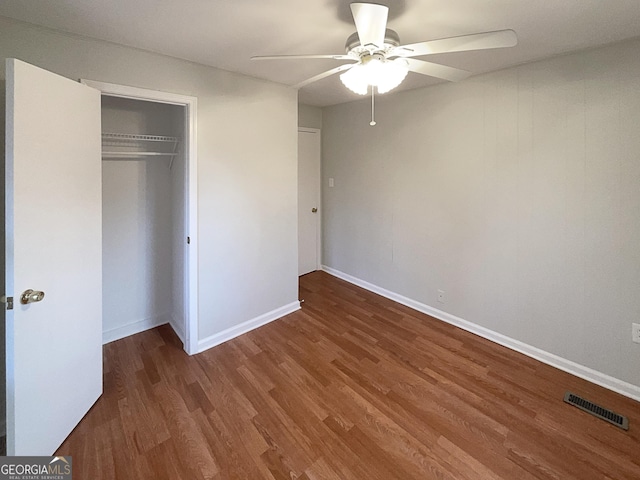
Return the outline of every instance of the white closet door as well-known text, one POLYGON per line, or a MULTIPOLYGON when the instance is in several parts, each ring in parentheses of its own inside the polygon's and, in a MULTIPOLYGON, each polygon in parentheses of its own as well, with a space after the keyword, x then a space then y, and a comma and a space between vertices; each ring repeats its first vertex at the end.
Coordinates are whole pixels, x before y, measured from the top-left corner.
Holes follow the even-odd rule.
POLYGON ((321 171, 320 130, 302 129, 298 133, 298 238, 299 276, 319 269, 320 229, 320 179, 321 171))
POLYGON ((6 275, 7 295, 14 297, 14 309, 7 311, 7 449, 9 455, 51 455, 86 413, 102 392, 101 181, 100 93, 96 90, 14 59, 7 59, 7 77, 6 275), (20 303, 21 294, 29 289, 45 292, 41 301, 24 305, 20 303))

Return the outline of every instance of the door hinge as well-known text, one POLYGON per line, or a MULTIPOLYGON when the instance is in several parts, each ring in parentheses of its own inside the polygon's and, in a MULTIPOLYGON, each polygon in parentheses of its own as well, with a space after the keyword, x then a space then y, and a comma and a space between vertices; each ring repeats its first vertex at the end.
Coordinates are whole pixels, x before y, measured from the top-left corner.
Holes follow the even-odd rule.
POLYGON ((187 244, 190 244, 190 238, 188 235, 187 240, 187 244))
POLYGON ((6 304, 6 310, 13 310, 13 297, 10 297, 2 296, 1 301, 6 304))

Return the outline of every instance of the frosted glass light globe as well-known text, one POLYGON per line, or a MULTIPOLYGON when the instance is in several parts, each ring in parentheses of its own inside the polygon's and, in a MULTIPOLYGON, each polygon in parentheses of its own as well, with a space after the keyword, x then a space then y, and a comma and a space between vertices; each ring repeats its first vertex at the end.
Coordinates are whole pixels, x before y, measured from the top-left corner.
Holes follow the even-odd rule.
POLYGON ((366 56, 361 59, 360 63, 355 65, 340 76, 342 83, 348 88, 354 92, 361 95, 367 95, 369 85, 377 87, 378 93, 383 94, 395 88, 402 83, 408 72, 408 63, 403 59, 399 58, 392 60, 388 60, 380 56, 366 56))

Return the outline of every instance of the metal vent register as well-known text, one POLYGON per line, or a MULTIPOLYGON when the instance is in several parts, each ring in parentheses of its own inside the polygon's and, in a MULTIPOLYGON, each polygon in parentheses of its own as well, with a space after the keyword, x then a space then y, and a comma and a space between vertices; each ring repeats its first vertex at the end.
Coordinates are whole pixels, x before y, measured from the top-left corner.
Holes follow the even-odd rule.
POLYGON ((625 430, 629 430, 629 423, 627 418, 612 411, 602 407, 570 392, 566 392, 564 398, 565 402, 593 415, 614 425, 625 430))

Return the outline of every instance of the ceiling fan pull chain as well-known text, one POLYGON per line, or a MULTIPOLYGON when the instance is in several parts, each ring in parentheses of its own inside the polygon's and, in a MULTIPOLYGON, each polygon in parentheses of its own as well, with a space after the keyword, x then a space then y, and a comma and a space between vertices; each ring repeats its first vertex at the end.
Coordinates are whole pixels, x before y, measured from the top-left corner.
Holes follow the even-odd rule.
POLYGON ((376 124, 374 116, 375 112, 374 97, 374 92, 375 86, 371 84, 371 119, 370 126, 375 126, 376 124))

